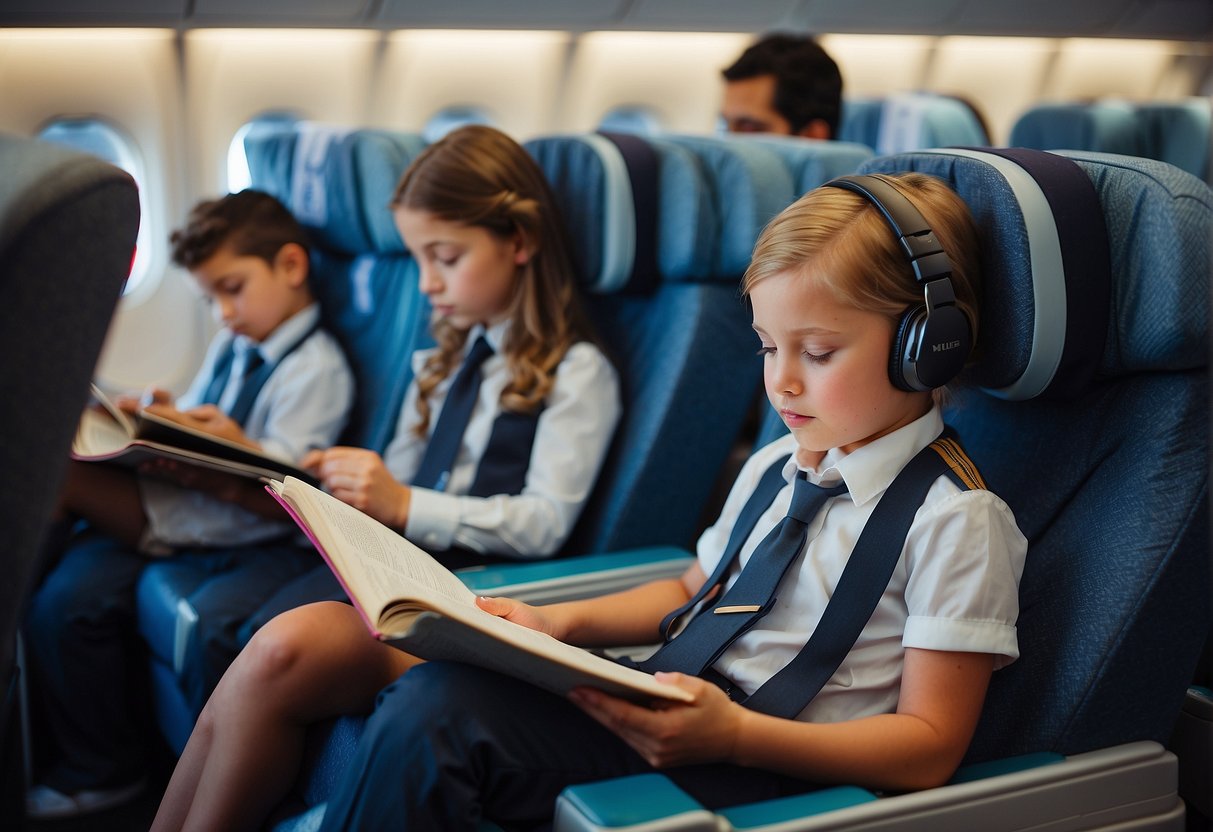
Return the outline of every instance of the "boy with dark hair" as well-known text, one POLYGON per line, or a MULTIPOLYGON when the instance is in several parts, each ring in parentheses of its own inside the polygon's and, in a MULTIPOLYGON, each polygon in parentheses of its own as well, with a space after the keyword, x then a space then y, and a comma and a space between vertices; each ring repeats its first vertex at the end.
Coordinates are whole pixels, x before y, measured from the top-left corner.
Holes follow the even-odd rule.
MULTIPOLYGON (((255 481, 161 460, 139 470, 73 461, 60 497, 59 523, 85 521, 32 599, 25 634, 33 680, 44 708, 50 767, 27 796, 27 813, 34 817, 72 816, 113 806, 135 796, 143 785, 143 751, 131 679, 138 679, 143 656, 136 637, 136 584, 150 557, 168 556, 210 576, 205 597, 190 600, 213 632, 206 639, 232 638, 248 604, 315 564, 294 541, 293 525, 255 481)), ((171 234, 174 262, 187 268, 223 325, 188 391, 174 405, 167 391, 150 390, 145 410, 295 464, 313 449, 330 447, 344 426, 353 397, 353 379, 337 341, 319 326, 320 312, 308 285, 309 261, 307 235, 283 205, 267 194, 248 190, 196 205, 184 228, 171 234)), ((182 680, 204 701, 215 679, 182 680)), ((140 408, 139 400, 125 396, 118 405, 132 411, 140 408)))
POLYGON ((842 93, 842 79, 837 64, 810 35, 770 34, 748 47, 733 64, 722 71, 726 84, 722 115, 730 132, 763 132, 823 139, 836 138, 839 129, 842 93))

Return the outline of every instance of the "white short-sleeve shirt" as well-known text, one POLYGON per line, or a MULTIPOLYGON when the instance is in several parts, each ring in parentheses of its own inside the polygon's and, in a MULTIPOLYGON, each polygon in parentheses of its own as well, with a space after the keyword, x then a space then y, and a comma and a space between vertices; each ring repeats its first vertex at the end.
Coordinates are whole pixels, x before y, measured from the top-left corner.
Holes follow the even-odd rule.
MULTIPOLYGON (((309 450, 331 447, 345 426, 354 396, 354 377, 336 340, 323 329, 316 329, 294 351, 286 352, 318 324, 320 310, 314 303, 282 323, 260 345, 224 329, 212 341, 202 366, 188 390, 177 401, 176 406, 184 411, 199 404, 209 384, 214 363, 235 339, 236 354, 229 380, 217 405, 226 412, 237 396, 248 352, 256 346, 269 364, 280 361, 256 397, 243 427, 246 436, 259 443, 266 454, 296 465, 309 450)), ((239 546, 264 541, 296 530, 290 519, 271 520, 196 490, 184 489, 160 480, 140 478, 140 488, 148 526, 140 548, 150 553, 191 546, 239 546)))
MULTIPOLYGON (((490 438, 494 420, 501 413, 500 396, 510 377, 501 346, 509 321, 487 328, 478 326, 469 333, 466 349, 483 333, 496 352, 483 362, 481 386, 444 492, 413 487, 405 536, 421 547, 436 551, 454 547, 524 559, 551 556, 565 541, 591 492, 622 412, 617 374, 603 353, 591 343, 581 342, 571 346, 557 367, 554 383, 539 417, 524 487, 519 495, 467 496, 490 438)), ((420 419, 416 406, 418 391, 415 382, 408 387, 394 438, 384 453, 385 464, 398 482, 409 483, 419 467, 428 439, 419 438, 413 429, 420 419)), ((431 393, 430 434, 435 427, 454 373, 431 393)), ((433 350, 415 353, 413 364, 415 374, 433 350)))
MULTIPOLYGON (((833 722, 896 711, 906 647, 994 654, 997 668, 1017 658, 1018 587, 1028 546, 1007 504, 987 490, 963 490, 943 475, 931 487, 913 522, 889 585, 850 653, 814 700, 797 717, 804 721, 833 722)), ((832 485, 845 480, 849 492, 831 499, 809 526, 807 543, 781 582, 774 608, 725 651, 713 666, 749 694, 795 657, 819 621, 859 535, 881 496, 906 463, 939 436, 944 424, 937 408, 922 418, 847 455, 832 449, 808 476, 815 483, 832 485)), ((779 459, 792 453, 783 470, 787 482, 742 546, 739 561, 743 568, 758 543, 786 514, 797 469, 795 437, 788 435, 757 451, 742 469, 717 522, 702 535, 696 548, 700 566, 709 576, 718 563, 738 515, 765 471, 779 459)))

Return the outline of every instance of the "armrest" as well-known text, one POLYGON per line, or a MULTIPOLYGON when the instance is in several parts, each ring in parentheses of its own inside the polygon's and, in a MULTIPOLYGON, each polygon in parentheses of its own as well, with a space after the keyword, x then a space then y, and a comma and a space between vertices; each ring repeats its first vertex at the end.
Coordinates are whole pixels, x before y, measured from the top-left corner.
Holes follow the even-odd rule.
MULTIPOLYGON (((699 826, 699 814, 684 806, 678 817, 680 825, 660 825, 655 811, 649 811, 650 794, 682 793, 660 775, 642 775, 669 784, 662 787, 634 777, 567 788, 558 801, 555 832, 578 832, 672 830, 679 832, 702 829, 795 832, 826 830, 1019 829, 1092 830, 1096 829, 1184 831, 1184 807, 1176 792, 1176 757, 1155 742, 1139 742, 1066 757, 1054 754, 1037 754, 965 767, 947 786, 925 791, 879 798, 856 787, 829 788, 815 793, 725 809, 717 815, 717 826, 699 826), (640 813, 633 825, 609 824, 625 807, 640 813), (610 784, 616 784, 614 792, 596 790, 610 784)), ((659 821, 673 823, 672 817, 659 821)))
POLYGON ((553 828, 562 832, 605 832, 610 829, 619 832, 717 832, 716 816, 660 774, 644 774, 573 786, 565 789, 557 799, 553 828))
POLYGON ((647 581, 679 576, 693 561, 693 555, 678 547, 660 546, 564 558, 554 560, 467 568, 455 572, 472 591, 507 596, 530 603, 543 603, 578 599, 626 589, 647 581))

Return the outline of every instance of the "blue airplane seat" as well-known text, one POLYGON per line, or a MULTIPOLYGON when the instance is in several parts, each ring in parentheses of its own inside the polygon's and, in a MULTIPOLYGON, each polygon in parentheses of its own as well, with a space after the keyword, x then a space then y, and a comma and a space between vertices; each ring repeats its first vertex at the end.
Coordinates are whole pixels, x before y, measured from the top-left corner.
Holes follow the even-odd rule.
POLYGON ((1184 829, 1184 805, 1177 795, 1176 757, 1162 747, 1177 716, 1208 627, 1208 345, 1209 264, 1213 249, 1213 191, 1193 176, 1157 161, 1088 152, 1048 153, 1018 151, 935 150, 874 159, 861 172, 921 171, 946 179, 968 201, 982 233, 986 293, 978 363, 966 373, 945 410, 991 488, 1009 502, 1031 545, 1021 586, 1020 659, 993 675, 987 703, 964 766, 951 785, 897 797, 835 790, 712 813, 676 794, 663 776, 627 784, 626 820, 596 790, 615 781, 567 789, 557 807, 556 830, 733 829, 1184 829), (677 816, 646 810, 652 800, 679 807, 677 816))
POLYGON ((1013 125, 1009 137, 1009 144, 1016 147, 1033 148, 1042 150, 1065 149, 1101 152, 1134 156, 1146 156, 1141 122, 1133 105, 1112 99, 1088 103, 1052 103, 1035 105, 1020 115, 1013 125))
POLYGON ((954 96, 923 92, 905 92, 878 98, 849 98, 844 101, 837 139, 866 145, 883 155, 925 148, 952 146, 987 146, 990 142, 988 132, 980 116, 971 104, 954 96))
POLYGON ((596 195, 600 187, 609 198, 611 183, 630 186, 632 194, 622 202, 634 207, 635 255, 631 277, 614 292, 589 292, 587 304, 621 376, 625 412, 596 488, 565 550, 570 553, 604 552, 646 546, 685 546, 690 542, 718 471, 744 421, 743 401, 758 386, 758 368, 748 349, 752 336, 735 288, 759 229, 793 195, 787 171, 765 155, 758 164, 726 140, 682 137, 647 139, 619 134, 542 138, 526 143, 552 183, 583 257, 592 250, 584 244, 588 231, 601 224, 578 222, 578 212, 599 212, 596 195))
POLYGON ((866 144, 837 140, 825 141, 769 134, 738 134, 736 138, 767 148, 777 154, 788 167, 793 179, 794 192, 798 196, 833 178, 855 172, 862 163, 873 157, 874 151, 866 144))
POLYGON ((130 175, 92 155, 24 137, 0 133, 0 285, 5 300, 0 318, 0 354, 6 356, 0 378, 4 442, 0 444, 0 547, 4 554, 6 575, 0 595, 0 807, 0 827, 22 828, 25 809, 24 741, 17 703, 24 681, 17 647, 19 631, 30 591, 49 564, 40 562, 43 539, 66 471, 71 443, 110 321, 130 269, 140 217, 138 189, 130 175))
MULTIPOLYGON (((322 304, 324 323, 341 342, 357 379, 355 404, 342 441, 382 451, 390 439, 411 372, 410 356, 415 349, 428 343, 428 303, 417 289, 416 269, 394 227, 388 205, 396 181, 424 144, 416 135, 374 130, 353 130, 305 123, 257 133, 246 142, 253 186, 281 198, 308 230, 313 242, 311 286, 322 304)), ((206 591, 209 575, 191 565, 169 559, 148 565, 138 585, 139 630, 149 645, 154 705, 158 724, 173 749, 180 753, 198 716, 183 692, 178 676, 189 656, 197 614, 189 600, 206 591)))
POLYGON ((1138 117, 1142 123, 1144 149, 1142 155, 1174 165, 1208 182, 1213 183, 1213 165, 1209 162, 1213 151, 1213 133, 1211 101, 1208 97, 1192 97, 1180 101, 1139 104, 1136 108, 1138 117))

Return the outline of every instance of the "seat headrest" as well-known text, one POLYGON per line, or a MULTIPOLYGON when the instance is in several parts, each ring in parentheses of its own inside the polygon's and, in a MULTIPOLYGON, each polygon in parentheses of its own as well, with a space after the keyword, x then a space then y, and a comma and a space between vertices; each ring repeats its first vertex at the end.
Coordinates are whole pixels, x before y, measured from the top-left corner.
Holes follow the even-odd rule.
POLYGON ((1208 268, 1213 227, 1213 194, 1201 181, 1170 166, 1144 159, 1085 153, 1056 154, 1024 149, 992 150, 929 150, 876 159, 861 167, 863 173, 914 170, 943 178, 969 205, 981 238, 984 293, 977 364, 965 378, 1004 398, 1065 397, 1079 394, 1097 376, 1188 369, 1206 364, 1208 268), (1162 270, 1182 269, 1192 279, 1167 282, 1165 290, 1150 276, 1162 270))
POLYGON ((888 96, 883 103, 875 145, 876 152, 882 154, 898 153, 917 149, 947 146, 976 146, 988 144, 988 138, 972 107, 954 97, 925 93, 902 93, 888 96))
POLYGON ((301 122, 292 126, 251 133, 246 140, 252 187, 267 191, 282 200, 320 245, 343 253, 404 253, 404 246, 395 228, 388 204, 396 183, 413 158, 424 148, 425 142, 419 135, 372 129, 355 129, 301 122))
POLYGON ((1143 155, 1141 126, 1133 107, 1125 102, 1109 100, 1079 104, 1043 104, 1034 106, 1022 114, 1012 127, 1009 140, 1012 146, 1044 150, 1061 149, 1086 150, 1128 155, 1143 155))
POLYGON ((1206 181, 1213 181, 1213 171, 1210 164, 1210 156, 1213 151, 1213 111, 1210 98, 1194 97, 1180 101, 1141 104, 1136 107, 1141 124, 1144 146, 1142 155, 1172 164, 1206 181))
POLYGON ((597 293, 645 291, 658 279, 698 279, 709 275, 710 260, 704 253, 715 236, 716 224, 707 189, 691 159, 656 145, 647 138, 626 134, 596 133, 539 137, 524 144, 548 179, 571 237, 583 287, 597 293))
POLYGON ((734 280, 743 274, 749 263, 755 241, 766 223, 794 200, 796 193, 787 164, 770 148, 734 135, 713 136, 667 135, 653 139, 655 145, 679 147, 693 156, 709 188, 710 199, 718 221, 718 234, 709 244, 713 253, 710 271, 713 279, 734 280))
POLYGON ((784 163, 792 177, 795 195, 800 195, 819 186, 832 179, 855 172, 861 164, 874 156, 874 151, 867 145, 854 142, 831 140, 819 140, 770 134, 738 134, 735 139, 767 148, 777 154, 784 163))

